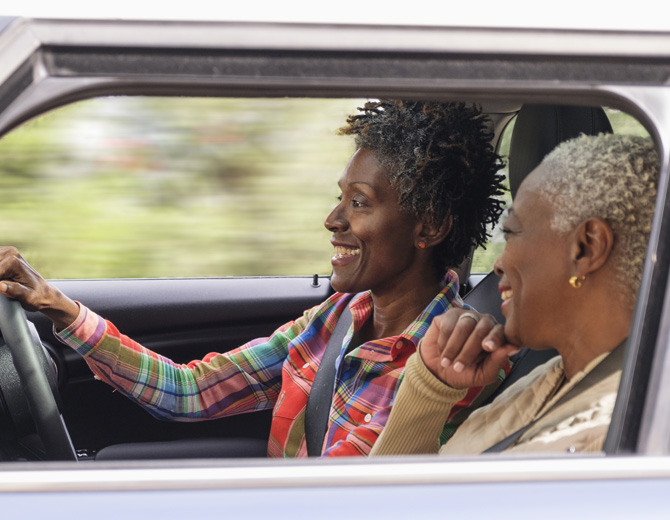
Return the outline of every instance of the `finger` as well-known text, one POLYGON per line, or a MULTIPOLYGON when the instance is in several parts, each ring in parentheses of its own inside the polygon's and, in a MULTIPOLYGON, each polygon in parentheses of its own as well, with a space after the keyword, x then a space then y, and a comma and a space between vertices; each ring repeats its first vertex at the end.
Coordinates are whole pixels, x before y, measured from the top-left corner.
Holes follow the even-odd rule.
POLYGON ((445 336, 442 345, 444 345, 442 352, 442 367, 448 367, 460 353, 467 340, 470 336, 480 320, 479 314, 472 311, 464 311, 460 310, 459 314, 453 313, 451 316, 450 330, 445 331, 445 336), (452 319, 457 316, 455 321, 452 319))
POLYGON ((39 290, 40 286, 45 282, 39 273, 26 261, 17 253, 17 255, 6 256, 0 260, 0 280, 5 281, 18 283, 29 289, 39 290))
POLYGON ((16 299, 27 292, 25 287, 18 283, 6 280, 2 280, 4 281, 0 281, 0 293, 11 298, 16 299))
POLYGON ((19 251, 16 247, 10 246, 0 246, 0 259, 7 257, 21 257, 21 255, 19 251))
POLYGON ((459 315, 464 311, 461 309, 451 309, 443 314, 436 316, 433 320, 423 340, 423 344, 430 343, 434 351, 438 355, 440 355, 457 322, 459 315))
POLYGON ((9 269, 15 268, 18 262, 23 261, 22 257, 18 250, 14 247, 8 246, 0 246, 0 265, 4 267, 2 268, 9 269))
POLYGON ((507 340, 504 335, 504 326, 500 324, 496 324, 490 331, 487 336, 483 339, 482 344, 483 349, 489 352, 492 352, 497 349, 502 347, 507 344, 507 340))
POLYGON ((434 320, 430 325, 423 338, 418 343, 417 348, 420 355, 425 364, 432 370, 434 369, 435 360, 438 356, 437 342, 439 335, 439 328, 436 320, 434 320))
POLYGON ((421 341, 422 348, 426 348, 427 345, 432 345, 437 344, 440 332, 439 325, 441 316, 437 316, 431 323, 429 327, 421 341))
POLYGON ((448 311, 448 312, 440 316, 437 325, 437 329, 439 332, 436 347, 438 356, 442 359, 442 364, 444 364, 444 351, 448 341, 451 336, 458 321, 459 313, 454 308, 453 312, 448 311))
POLYGON ((18 300, 24 308, 29 311, 37 310, 34 300, 34 291, 26 287, 19 283, 4 280, 0 282, 0 293, 12 299, 18 300))
POLYGON ((20 279, 25 272, 26 262, 18 255, 6 254, 0 258, 0 279, 7 280, 20 279))
POLYGON ((485 361, 481 366, 481 384, 489 384, 495 381, 500 371, 509 362, 509 357, 515 354, 520 350, 517 346, 509 344, 505 344, 488 355, 485 361))
POLYGON ((484 354, 488 354, 483 348, 483 341, 496 325, 495 320, 487 316, 483 316, 473 329, 467 338, 455 359, 453 359, 453 369, 457 372, 462 372, 464 368, 469 366, 476 362, 481 362, 484 354))

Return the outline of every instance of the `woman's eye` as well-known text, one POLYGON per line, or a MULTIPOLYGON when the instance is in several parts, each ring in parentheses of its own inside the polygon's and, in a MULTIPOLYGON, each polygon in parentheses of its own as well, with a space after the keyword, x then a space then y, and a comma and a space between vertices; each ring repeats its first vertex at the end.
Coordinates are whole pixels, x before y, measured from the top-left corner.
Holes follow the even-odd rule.
MULTIPOLYGON (((351 204, 351 207, 356 208, 360 208, 366 206, 365 200, 361 200, 361 197, 357 198, 353 198, 349 199, 347 195, 348 204, 351 204)), ((342 193, 335 198, 338 202, 338 204, 342 202, 345 197, 342 193)))

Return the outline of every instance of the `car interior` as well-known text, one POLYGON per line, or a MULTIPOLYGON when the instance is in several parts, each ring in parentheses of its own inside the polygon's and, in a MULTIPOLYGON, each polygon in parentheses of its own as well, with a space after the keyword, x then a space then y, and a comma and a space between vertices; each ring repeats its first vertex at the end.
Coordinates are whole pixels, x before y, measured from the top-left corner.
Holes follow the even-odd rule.
MULTIPOLYGON (((0 16, 0 245, 13 244, 37 271, 71 297, 87 305, 136 341, 180 364, 266 336, 329 297, 332 248, 323 224, 338 195, 336 182, 353 151, 353 143, 336 131, 365 100, 384 98, 478 103, 491 122, 492 142, 504 160, 511 190, 502 196, 507 208, 520 181, 555 144, 575 133, 604 131, 652 138, 662 160, 653 221, 609 429, 601 452, 531 453, 523 450, 447 456, 421 454, 378 457, 268 458, 265 450, 271 423, 270 410, 199 422, 162 422, 95 377, 81 356, 55 338, 50 320, 0 304, 0 512, 24 518, 67 517, 92 510, 100 519, 237 515, 341 518, 342 507, 322 507, 347 498, 360 512, 390 519, 443 511, 462 516, 533 518, 569 515, 567 507, 546 507, 565 497, 584 517, 666 518, 670 474, 670 290, 670 32, 646 26, 603 28, 561 6, 570 21, 561 29, 534 22, 519 27, 512 12, 496 10, 488 25, 476 16, 461 27, 424 11, 419 25, 407 17, 408 6, 392 25, 365 9, 352 10, 353 23, 338 23, 330 16, 322 23, 281 22, 268 12, 258 12, 253 21, 225 20, 225 8, 219 21, 102 19, 64 18, 0 16)), ((489 242, 458 268, 460 293, 469 305, 499 317, 501 298, 491 269, 509 237, 499 225, 492 229, 489 242)), ((553 354, 520 351, 503 389, 553 354)))
MULTIPOLYGON (((260 412, 208 422, 190 423, 162 423, 96 380, 77 354, 61 346, 52 336, 51 323, 39 314, 29 313, 29 324, 22 324, 17 309, 4 311, 12 329, 24 330, 22 337, 7 342, 25 342, 31 337, 42 367, 40 372, 49 376, 35 386, 53 393, 55 407, 33 422, 7 346, 0 347, 0 457, 5 460, 31 460, 52 459, 81 461, 177 458, 264 457, 271 412, 260 412)), ((84 303, 117 324, 122 331, 152 349, 179 362, 199 358, 211 351, 224 351, 270 332, 326 298, 331 292, 327 276, 305 277, 213 278, 86 280, 59 280, 54 282, 69 296, 84 303)), ((500 110, 493 104, 488 108, 498 142, 510 121, 515 119, 509 147, 508 176, 512 196, 526 175, 559 143, 582 133, 591 134, 613 131, 602 107, 526 104, 500 110)), ((496 275, 492 273, 471 273, 469 262, 459 268, 465 302, 480 311, 489 313, 502 323, 496 275)), ((515 356, 512 372, 489 401, 522 376, 555 355, 554 351, 536 352, 523 350, 515 356)))

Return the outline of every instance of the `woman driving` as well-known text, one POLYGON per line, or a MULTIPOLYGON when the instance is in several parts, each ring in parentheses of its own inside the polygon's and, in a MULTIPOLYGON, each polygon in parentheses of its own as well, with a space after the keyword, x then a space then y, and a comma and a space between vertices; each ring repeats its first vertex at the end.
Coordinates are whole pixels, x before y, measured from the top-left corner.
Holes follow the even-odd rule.
MULTIPOLYGON (((500 158, 491 148, 488 121, 475 107, 452 103, 381 101, 367 103, 358 114, 350 117, 341 133, 355 136, 356 149, 339 181, 341 197, 324 223, 331 235, 334 296, 264 338, 255 339, 230 352, 209 354, 203 359, 180 365, 145 348, 118 331, 114 325, 50 285, 12 247, 0 250, 0 293, 20 301, 24 309, 40 311, 53 321, 58 338, 82 355, 96 376, 144 407, 158 419, 181 421, 201 420, 272 408, 273 414, 267 454, 274 457, 306 456, 305 411, 315 375, 334 329, 343 312, 352 314, 353 323, 337 350, 336 371, 325 436, 317 455, 367 455, 385 425, 406 361, 434 318, 452 307, 461 307, 456 274, 448 269, 459 265, 474 247, 486 241, 487 227, 496 222, 501 212, 500 158)), ((498 384, 470 392, 456 403, 453 411, 478 403, 498 384)))
POLYGON ((374 447, 372 455, 419 453, 472 454, 490 451, 584 452, 601 450, 608 429, 620 378, 621 356, 632 319, 633 307, 641 279, 654 208, 659 170, 659 159, 650 139, 616 135, 582 136, 558 146, 522 183, 503 228, 507 242, 495 265, 506 323, 503 327, 490 316, 463 310, 452 310, 434 320, 415 355, 408 360, 403 382, 385 430, 374 447), (476 410, 441 448, 438 440, 444 420, 470 387, 489 384, 510 355, 522 346, 537 350, 555 348, 560 354, 515 383, 489 405, 476 410))

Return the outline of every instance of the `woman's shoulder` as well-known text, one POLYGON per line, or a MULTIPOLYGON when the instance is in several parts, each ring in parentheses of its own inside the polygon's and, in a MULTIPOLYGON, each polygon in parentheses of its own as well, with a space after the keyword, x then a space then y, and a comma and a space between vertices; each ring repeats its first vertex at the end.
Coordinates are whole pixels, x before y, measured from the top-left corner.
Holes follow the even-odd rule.
POLYGON ((608 430, 616 399, 621 373, 617 371, 567 401, 550 412, 538 422, 535 428, 531 429, 515 450, 522 451, 566 452, 587 452, 600 451, 608 430))
POLYGON ((496 399, 494 402, 499 401, 506 401, 509 399, 516 399, 520 394, 529 393, 534 393, 538 387, 545 386, 553 386, 562 377, 563 371, 563 366, 562 359, 558 355, 541 364, 524 376, 504 390, 496 399))

